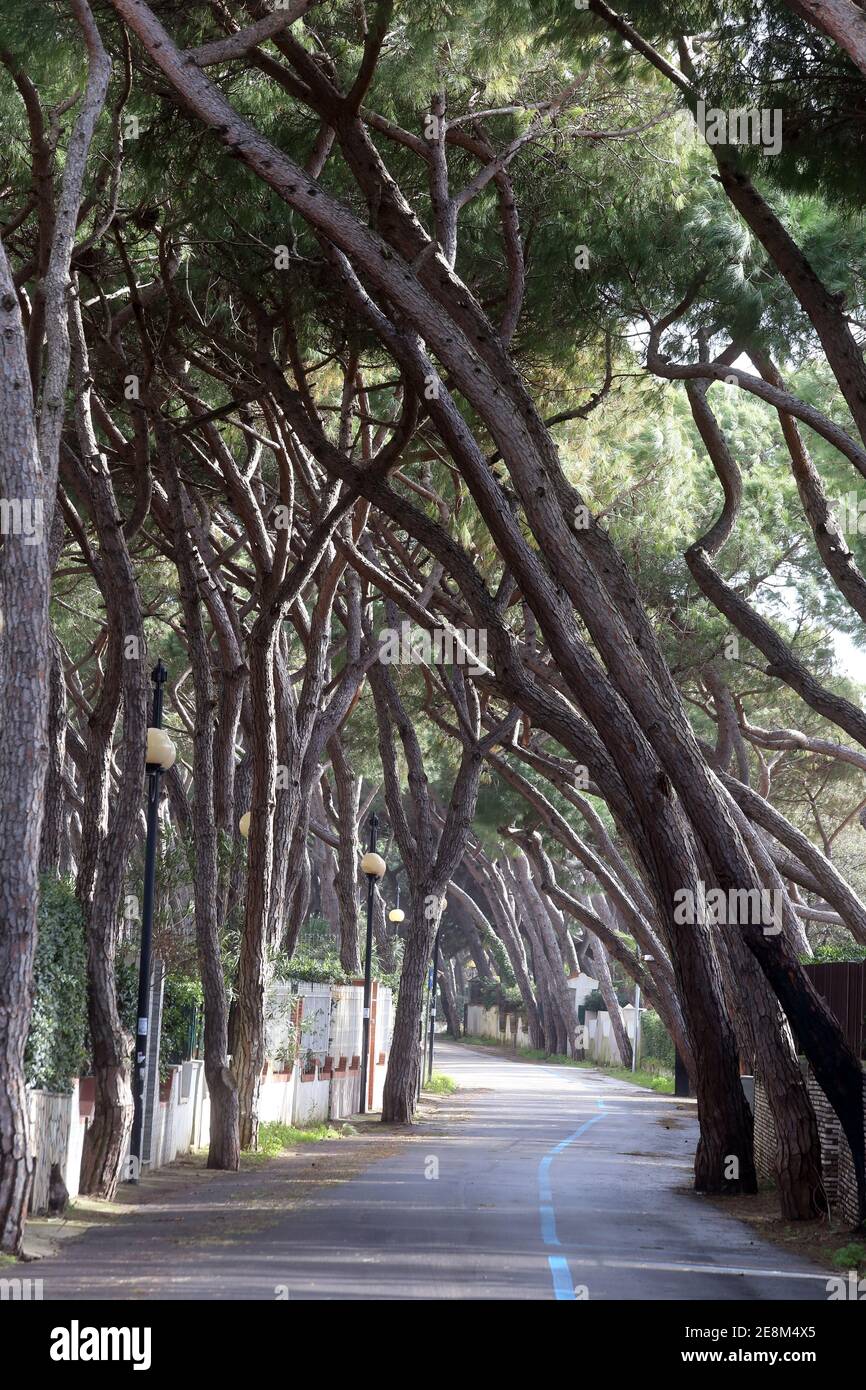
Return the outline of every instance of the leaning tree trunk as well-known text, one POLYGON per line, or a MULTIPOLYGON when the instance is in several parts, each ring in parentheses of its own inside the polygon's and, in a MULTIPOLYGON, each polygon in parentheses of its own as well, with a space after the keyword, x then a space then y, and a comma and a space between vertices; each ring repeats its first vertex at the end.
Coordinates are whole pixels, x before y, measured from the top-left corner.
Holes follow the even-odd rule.
POLYGON ((452 962, 450 958, 446 958, 441 962, 439 978, 439 995, 449 1035, 458 1040, 462 1032, 462 1023, 457 1002, 452 962))
POLYGON ((174 549, 195 691, 195 721, 193 737, 193 829, 195 860, 194 899, 197 952, 203 992, 204 1018, 204 1066, 210 1101, 210 1128, 207 1167, 236 1172, 240 1159, 238 1089, 229 1067, 228 1042, 228 994, 221 960, 219 921, 220 892, 217 817, 215 698, 211 669, 210 645, 204 622, 198 576, 204 570, 204 584, 208 583, 207 573, 191 539, 191 508, 178 475, 168 432, 160 417, 156 424, 167 490, 172 506, 174 529, 174 549))
MULTIPOLYGON (((6 534, 0 552, 0 603, 4 620, 0 637, 0 712, 3 733, 0 743, 0 1251, 18 1254, 33 1172, 24 1071, 24 1056, 32 1005, 32 973, 37 934, 38 869, 47 751, 49 656, 48 602, 50 578, 46 535, 31 545, 24 534, 6 534)), ((42 470, 37 445, 24 337, 17 298, 4 251, 0 244, 0 335, 4 346, 0 358, 0 492, 27 505, 42 504, 42 470)))
POLYGON ((599 938, 590 934, 590 940, 592 965, 610 1020, 615 1042, 622 1067, 631 1068, 633 1058, 632 1045, 628 1035, 619 1002, 614 989, 606 950, 599 938))
POLYGON ((100 548, 93 570, 105 603, 111 642, 112 686, 97 739, 94 768, 100 801, 91 807, 91 856, 83 893, 88 961, 88 1005, 96 1094, 93 1120, 86 1134, 82 1162, 82 1192, 112 1199, 121 1175, 122 1159, 132 1121, 132 1094, 129 1071, 131 1043, 119 1017, 115 971, 121 896, 141 813, 148 717, 145 669, 147 651, 140 596, 106 459, 100 451, 91 416, 91 374, 79 302, 74 299, 69 318, 75 366, 75 419, 80 453, 88 462, 87 470, 81 469, 82 482, 89 487, 89 500, 100 548), (109 815, 111 740, 118 706, 117 692, 122 697, 123 731, 118 755, 119 775, 109 815))
POLYGON ((537 992, 540 1039, 539 1045, 549 1054, 563 1055, 567 1048, 567 1037, 564 1023, 552 980, 550 964, 534 920, 527 911, 520 920, 530 945, 531 953, 531 968, 537 992))
POLYGON ((792 1220, 809 1219, 826 1210, 817 1123, 795 1050, 789 1026, 775 996, 737 928, 720 934, 720 951, 725 989, 738 1037, 752 1065, 756 1084, 760 1081, 766 1093, 776 1132, 775 1176, 784 1217, 792 1220))
MULTIPOLYGON (((506 888, 499 871, 494 867, 485 866, 483 884, 494 927, 506 951, 526 1011, 531 1047, 544 1049, 544 1032, 538 1003, 518 923, 512 914, 510 902, 506 900, 506 888)), ((471 862, 466 865, 471 875, 479 882, 478 874, 471 862)))
POLYGON ((515 887, 520 893, 525 906, 527 923, 531 923, 538 948, 535 953, 536 975, 541 964, 546 961, 546 980, 548 991, 556 1016, 557 1052, 566 1055, 577 1050, 577 1017, 574 1005, 574 995, 567 985, 564 970, 564 962, 554 926, 544 901, 538 892, 532 879, 529 861, 522 850, 515 859, 513 872, 515 887))
POLYGON ((467 920, 464 925, 464 930, 469 941, 473 959, 479 979, 492 983, 496 978, 496 973, 491 965, 487 950, 485 946, 480 933, 472 922, 467 920))

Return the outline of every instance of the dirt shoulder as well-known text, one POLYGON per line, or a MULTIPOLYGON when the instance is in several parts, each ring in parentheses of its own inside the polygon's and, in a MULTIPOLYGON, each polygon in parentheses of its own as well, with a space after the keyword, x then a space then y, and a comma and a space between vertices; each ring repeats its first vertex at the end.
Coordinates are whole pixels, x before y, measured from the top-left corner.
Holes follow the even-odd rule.
POLYGON ((839 1276, 859 1267, 860 1274, 866 1273, 866 1239, 851 1232, 849 1228, 834 1220, 824 1218, 803 1222, 791 1222, 781 1215, 779 1195, 775 1188, 763 1188, 756 1196, 714 1197, 708 1199, 722 1211, 736 1217, 751 1227, 760 1237, 814 1262, 839 1276))
POLYGON ((179 1242, 230 1242, 256 1228, 265 1229, 275 1223, 288 1211, 327 1186, 351 1180, 376 1161, 392 1156, 403 1146, 464 1118, 459 1092, 451 1096, 424 1095, 413 1126, 386 1125, 376 1116, 355 1117, 342 1137, 294 1145, 271 1159, 244 1154, 238 1174, 206 1168, 206 1151, 189 1154, 147 1176, 139 1185, 121 1184, 112 1203, 82 1196, 70 1204, 63 1218, 31 1217, 26 1224, 23 1259, 30 1261, 53 1257, 95 1227, 177 1223, 179 1242))

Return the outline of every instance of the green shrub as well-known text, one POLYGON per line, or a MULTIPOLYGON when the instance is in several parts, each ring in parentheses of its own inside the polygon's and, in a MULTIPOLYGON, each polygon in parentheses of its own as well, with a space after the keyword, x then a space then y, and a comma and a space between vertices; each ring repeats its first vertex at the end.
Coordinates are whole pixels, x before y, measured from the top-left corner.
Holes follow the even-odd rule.
POLYGON ((862 1267, 866 1267, 866 1245, 858 1241, 851 1243, 836 1250, 832 1257, 832 1261, 835 1266, 845 1269, 854 1269, 858 1270, 862 1267))
POLYGON ((475 985, 479 1002, 485 1008, 502 1008, 508 1010, 520 1009, 524 1005, 518 986, 504 985, 497 979, 478 979, 475 985))
POLYGON ((422 1090, 436 1094, 447 1095, 453 1094, 457 1088, 457 1084, 451 1076, 434 1072, 430 1078, 423 1083, 422 1090))
POLYGON ((866 946, 852 941, 837 943, 832 943, 816 946, 811 956, 803 955, 799 958, 804 964, 847 962, 858 963, 866 960, 866 946))
POLYGON ((584 1010, 599 1012, 606 1011, 606 1005, 600 990, 595 988, 584 998, 583 1005, 584 1010))
MULTIPOLYGON (((34 1003, 25 1057, 25 1072, 28 1085, 56 1092, 67 1092, 76 1078, 87 1073, 90 1063, 87 1011, 86 947, 83 915, 71 883, 46 874, 41 882, 38 915, 38 941, 34 967, 34 1003)), ((164 1080, 170 1066, 190 1056, 191 1025, 196 1014, 200 1020, 202 989, 198 980, 171 973, 166 976, 160 1046, 160 1074, 164 1080)), ((115 976, 121 1022, 129 1033, 134 1034, 137 1006, 139 964, 136 950, 131 947, 117 958, 115 976)))
POLYGON ((657 1013, 649 1010, 641 1013, 640 1032, 640 1040, 642 1057, 641 1064, 645 1070, 649 1070, 649 1062, 655 1060, 672 1073, 675 1065, 675 1046, 657 1013))
POLYGON ((70 882, 46 875, 41 881, 38 914, 38 940, 34 965, 34 1003, 25 1056, 26 1080, 32 1086, 56 1092, 67 1092, 83 1069, 86 1059, 87 1010, 86 995, 86 962, 83 917, 70 882))
MULTIPOLYGON (((274 976, 281 981, 298 980, 313 983, 346 984, 354 977, 347 974, 340 961, 340 939, 326 919, 312 913, 302 928, 293 953, 289 955, 283 950, 276 951, 273 958, 274 976)), ((372 959, 372 977, 393 990, 395 1004, 399 987, 402 961, 402 942, 393 943, 395 967, 390 973, 381 967, 377 947, 374 941, 372 959)), ((363 920, 360 925, 359 941, 362 955, 365 926, 363 920)))
POLYGON ((187 1060, 195 1049, 197 1037, 200 1030, 203 993, 200 980, 171 973, 165 979, 160 1044, 160 1077, 164 1080, 171 1065, 187 1060))

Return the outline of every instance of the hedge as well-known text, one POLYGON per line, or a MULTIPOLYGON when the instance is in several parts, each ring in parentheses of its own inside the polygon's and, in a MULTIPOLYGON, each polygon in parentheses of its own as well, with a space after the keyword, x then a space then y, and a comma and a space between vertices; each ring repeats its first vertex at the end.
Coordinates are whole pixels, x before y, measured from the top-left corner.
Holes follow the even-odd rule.
POLYGON ((73 1082, 81 1073, 86 1061, 87 1010, 86 997, 86 961, 83 916, 70 882, 46 875, 41 881, 38 914, 38 940, 34 964, 34 999, 31 1023, 25 1055, 25 1072, 28 1085, 56 1092, 70 1091, 73 1082))
POLYGON ((673 1070, 675 1063, 675 1046, 657 1013, 648 1010, 641 1014, 641 1052, 643 1057, 657 1059, 673 1070))
MULTIPOLYGON (((25 1057, 25 1077, 29 1086, 55 1092, 69 1092, 75 1079, 87 1074, 90 1066, 87 1009, 86 953, 83 915, 71 883, 46 874, 41 881, 38 914, 38 941, 34 964, 34 1003, 25 1057)), ((191 1027, 197 1015, 199 1023, 202 993, 199 981, 170 973, 165 982, 159 1074, 164 1078, 171 1063, 187 1058, 191 1027)), ((121 1022, 133 1037, 137 1006, 138 959, 136 951, 130 949, 117 960, 115 976, 121 1022)))

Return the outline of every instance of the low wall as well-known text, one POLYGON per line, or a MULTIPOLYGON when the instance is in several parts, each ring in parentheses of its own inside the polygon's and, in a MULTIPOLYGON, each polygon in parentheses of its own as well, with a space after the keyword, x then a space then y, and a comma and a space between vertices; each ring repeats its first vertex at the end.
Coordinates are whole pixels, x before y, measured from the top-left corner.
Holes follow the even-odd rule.
MULTIPOLYGON (((839 1221, 854 1226, 858 1219, 858 1203, 856 1177, 851 1149, 833 1109, 810 1069, 806 1067, 807 1091, 816 1116, 820 1145, 823 1183, 830 1211, 839 1221)), ((754 1092, 754 1149, 756 1169, 762 1179, 775 1181, 777 1157, 776 1128, 761 1078, 756 1076, 754 1092)), ((864 1074, 864 1116, 866 1116, 866 1074, 864 1074)), ((866 1119, 864 1119, 864 1137, 866 1137, 866 1119)))
MULTIPOLYGON (((600 1065, 618 1067, 623 1065, 608 1012, 587 1010, 585 1014, 585 1035, 584 1048, 586 1060, 597 1061, 600 1065)), ((634 1046, 635 1020, 633 1006, 626 1006, 622 1011, 624 1025, 628 1036, 634 1046)))
MULTIPOLYGON (((817 1117, 825 1189, 831 1209, 845 1224, 856 1225, 858 1220, 858 1202, 856 1178, 851 1148, 836 1116, 810 1069, 807 1075, 807 1088, 817 1117)), ((866 1073, 863 1078, 864 1102, 864 1138, 866 1138, 866 1073)))
POLYGON ((765 1181, 775 1182, 777 1158, 777 1136, 775 1123, 764 1086, 759 1076, 755 1077, 753 1104, 754 1130, 753 1141, 755 1166, 758 1177, 765 1181))
MULTIPOLYGON (((466 1006, 466 1030, 468 1034, 493 1039, 501 1045, 515 1048, 532 1047, 526 1021, 522 1013, 471 1004, 466 1006)), ((587 1011, 584 1025, 576 1024, 577 1055, 604 1065, 617 1066, 621 1064, 609 1016, 606 1012, 587 1011)), ((629 1037, 634 1041, 634 1009, 627 1006, 622 1013, 629 1037)), ((569 1055, 575 1051, 569 1043, 569 1055)))
MULTIPOLYGON (((360 1069, 363 1021, 363 988, 359 985, 305 985, 298 991, 287 990, 292 1008, 283 1010, 281 993, 268 1021, 272 1037, 288 1014, 301 1039, 301 1059, 289 1069, 269 1061, 263 1071, 259 1102, 259 1120, 303 1127, 358 1114, 360 1107, 360 1069)), ((50 1167, 58 1161, 71 1199, 79 1194, 81 1158, 85 1133, 93 1111, 93 1080, 76 1081, 69 1094, 56 1094, 33 1089, 28 1092, 31 1147, 37 1160, 29 1210, 37 1214, 47 1211, 50 1167)), ((160 1085, 160 1097, 153 1119, 150 1157, 143 1165, 144 1174, 174 1162, 178 1156, 208 1145, 211 1109, 202 1060, 192 1059, 170 1068, 168 1079, 160 1085)), ((392 1024, 392 991, 374 982, 371 1016, 370 1063, 368 1070, 368 1111, 381 1109, 392 1024)), ((127 1173, 128 1145, 122 1172, 127 1173)))
POLYGON ((50 1171, 54 1163, 59 1163, 64 1181, 71 1195, 77 1195, 86 1120, 81 1113, 79 1098, 79 1084, 77 1080, 69 1094, 59 1094, 33 1089, 28 1092, 31 1141, 35 1158, 34 1180, 31 1192, 30 1207, 33 1212, 47 1212, 50 1171))
POLYGON ((513 1048, 530 1047, 531 1043, 525 1018, 522 1014, 497 1008, 489 1008, 481 1005, 469 1004, 466 1008, 466 1030, 469 1035, 489 1038, 504 1046, 513 1048))

